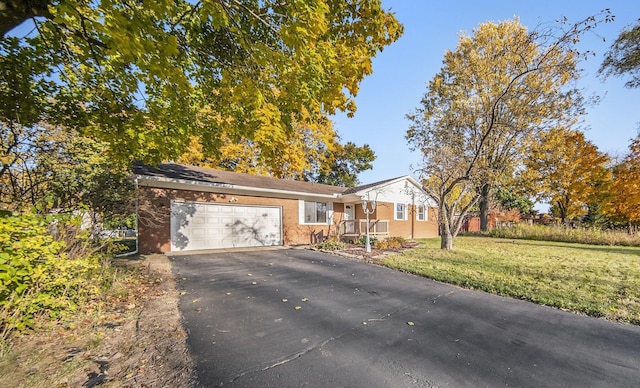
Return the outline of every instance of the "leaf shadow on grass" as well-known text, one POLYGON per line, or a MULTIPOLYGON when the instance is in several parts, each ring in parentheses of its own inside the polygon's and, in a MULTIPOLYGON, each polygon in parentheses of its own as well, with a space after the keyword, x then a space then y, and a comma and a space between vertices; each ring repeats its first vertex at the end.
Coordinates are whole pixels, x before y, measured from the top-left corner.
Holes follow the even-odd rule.
POLYGON ((596 251, 607 252, 626 255, 633 255, 640 256, 640 248, 634 247, 615 246, 605 245, 591 245, 579 243, 574 243, 550 241, 527 240, 523 239, 505 239, 505 241, 497 241, 498 243, 505 244, 512 244, 536 246, 549 248, 550 247, 554 247, 592 251, 596 251))

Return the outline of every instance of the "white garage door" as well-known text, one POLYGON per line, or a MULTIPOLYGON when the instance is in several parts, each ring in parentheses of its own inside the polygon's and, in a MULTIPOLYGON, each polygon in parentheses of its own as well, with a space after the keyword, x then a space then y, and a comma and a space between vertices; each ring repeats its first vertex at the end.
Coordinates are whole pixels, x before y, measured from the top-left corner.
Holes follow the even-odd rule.
POLYGON ((226 248, 282 245, 282 219, 280 207, 215 204, 184 201, 171 201, 171 251, 177 251, 226 248))

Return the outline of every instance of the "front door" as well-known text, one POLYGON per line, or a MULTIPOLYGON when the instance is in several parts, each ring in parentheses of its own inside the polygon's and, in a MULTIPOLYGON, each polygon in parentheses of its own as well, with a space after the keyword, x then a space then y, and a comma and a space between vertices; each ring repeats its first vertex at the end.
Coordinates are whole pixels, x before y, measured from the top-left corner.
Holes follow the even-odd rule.
POLYGON ((347 234, 351 234, 355 233, 355 210, 354 205, 345 205, 345 214, 344 218, 346 222, 345 223, 345 233, 347 234))

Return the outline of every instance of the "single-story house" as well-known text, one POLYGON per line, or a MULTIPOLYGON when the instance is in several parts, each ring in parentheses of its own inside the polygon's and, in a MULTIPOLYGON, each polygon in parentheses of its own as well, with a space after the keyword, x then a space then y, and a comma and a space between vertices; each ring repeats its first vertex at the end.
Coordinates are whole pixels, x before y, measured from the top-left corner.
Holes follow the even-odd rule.
POLYGON ((170 163, 150 166, 137 163, 133 166, 138 196, 138 236, 140 253, 168 252, 239 247, 310 244, 331 236, 343 239, 358 239, 367 232, 367 217, 363 203, 369 213, 369 235, 379 238, 394 236, 409 238, 437 237, 437 209, 416 180, 409 176, 405 176, 350 188, 246 174, 170 163))

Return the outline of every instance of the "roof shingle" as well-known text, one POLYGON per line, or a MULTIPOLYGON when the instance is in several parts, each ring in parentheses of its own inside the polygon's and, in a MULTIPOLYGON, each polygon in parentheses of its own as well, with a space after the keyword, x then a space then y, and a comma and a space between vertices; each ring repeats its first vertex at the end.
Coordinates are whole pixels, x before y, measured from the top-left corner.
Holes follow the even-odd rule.
POLYGON ((189 166, 171 163, 163 163, 156 166, 151 166, 140 163, 134 163, 133 168, 134 174, 147 176, 190 181, 196 181, 208 183, 225 184, 276 190, 326 195, 342 194, 351 189, 340 187, 309 182, 281 179, 270 177, 253 175, 201 167, 189 166))

